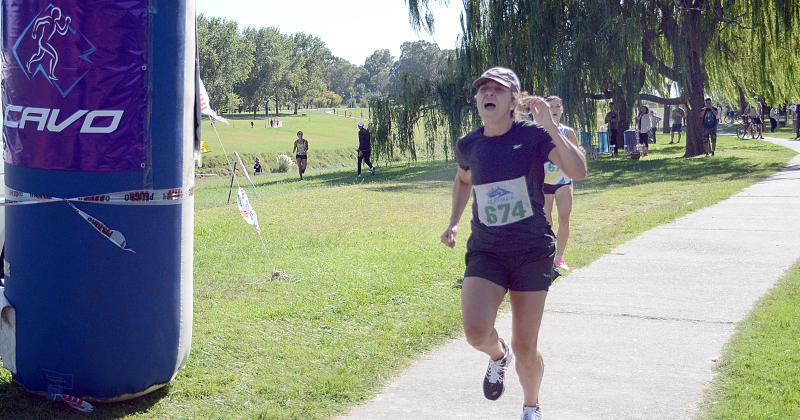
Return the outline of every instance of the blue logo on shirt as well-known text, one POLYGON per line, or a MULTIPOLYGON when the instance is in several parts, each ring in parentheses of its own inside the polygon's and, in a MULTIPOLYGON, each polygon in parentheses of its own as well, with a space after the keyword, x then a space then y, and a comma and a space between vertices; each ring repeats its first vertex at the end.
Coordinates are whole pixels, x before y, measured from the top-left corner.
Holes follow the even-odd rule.
POLYGON ((499 187, 495 187, 487 194, 489 198, 496 199, 502 197, 506 195, 511 194, 511 192, 499 187))

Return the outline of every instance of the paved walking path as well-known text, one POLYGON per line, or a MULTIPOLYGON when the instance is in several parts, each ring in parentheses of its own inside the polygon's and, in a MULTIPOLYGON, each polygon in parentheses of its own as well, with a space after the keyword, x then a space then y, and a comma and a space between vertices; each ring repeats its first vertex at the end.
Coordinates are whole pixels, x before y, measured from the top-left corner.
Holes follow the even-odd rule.
MULTIPOLYGON (((800 155, 785 170, 713 206, 695 212, 666 225, 652 229, 575 273, 550 291, 539 341, 546 365, 541 397, 545 419, 685 419, 695 416, 708 382, 713 378, 715 361, 735 328, 756 302, 800 256, 800 155)), ((446 344, 417 361, 375 399, 353 410, 346 419, 518 419, 521 412, 522 393, 513 369, 509 370, 508 387, 501 400, 493 402, 483 399, 481 384, 488 359, 460 339, 446 344)), ((498 330, 504 338, 510 336, 510 315, 498 319, 498 330)), ((800 141, 769 140, 800 152, 800 141)))

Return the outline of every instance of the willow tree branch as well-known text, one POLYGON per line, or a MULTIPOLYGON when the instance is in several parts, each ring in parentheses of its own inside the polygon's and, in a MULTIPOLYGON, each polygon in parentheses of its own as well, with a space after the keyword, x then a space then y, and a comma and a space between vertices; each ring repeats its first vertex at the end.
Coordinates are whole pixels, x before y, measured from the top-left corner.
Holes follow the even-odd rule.
POLYGON ((593 100, 602 100, 609 99, 613 98, 612 92, 608 90, 607 90, 603 93, 589 93, 585 94, 586 97, 593 100))
POLYGON ((650 94, 643 93, 639 95, 641 99, 646 100, 660 104, 665 105, 680 105, 686 103, 686 98, 683 96, 672 98, 663 98, 650 94))
POLYGON ((666 65, 663 61, 659 60, 652 52, 649 42, 647 40, 643 40, 642 45, 642 49, 643 61, 659 73, 664 76, 672 80, 679 80, 679 76, 675 69, 666 65))

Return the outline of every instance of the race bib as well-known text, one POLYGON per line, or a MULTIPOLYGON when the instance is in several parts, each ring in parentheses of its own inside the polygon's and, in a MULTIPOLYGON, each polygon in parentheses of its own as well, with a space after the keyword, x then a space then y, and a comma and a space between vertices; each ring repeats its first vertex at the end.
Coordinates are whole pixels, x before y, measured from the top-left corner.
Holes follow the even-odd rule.
POLYGON ((524 176, 514 179, 473 186, 477 204, 479 220, 486 226, 501 226, 517 222, 533 215, 525 177, 524 176))
POLYGON ((560 185, 569 183, 571 180, 563 174, 560 168, 551 162, 548 161, 544 163, 544 183, 552 185, 560 185))

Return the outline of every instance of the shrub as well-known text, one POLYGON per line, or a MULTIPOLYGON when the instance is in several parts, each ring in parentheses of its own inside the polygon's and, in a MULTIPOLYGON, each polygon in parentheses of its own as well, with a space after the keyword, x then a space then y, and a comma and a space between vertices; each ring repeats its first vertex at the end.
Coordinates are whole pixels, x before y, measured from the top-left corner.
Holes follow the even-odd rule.
POLYGON ((279 154, 277 157, 277 166, 274 171, 277 172, 288 172, 291 167, 294 163, 289 155, 283 154, 279 154))

